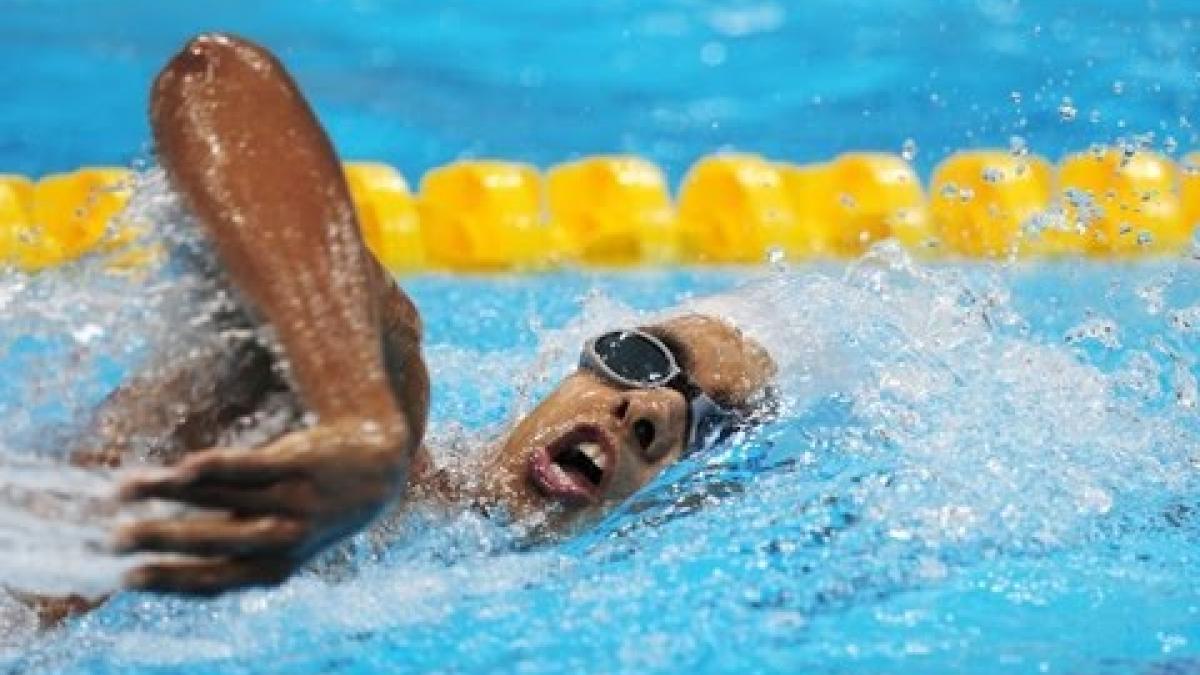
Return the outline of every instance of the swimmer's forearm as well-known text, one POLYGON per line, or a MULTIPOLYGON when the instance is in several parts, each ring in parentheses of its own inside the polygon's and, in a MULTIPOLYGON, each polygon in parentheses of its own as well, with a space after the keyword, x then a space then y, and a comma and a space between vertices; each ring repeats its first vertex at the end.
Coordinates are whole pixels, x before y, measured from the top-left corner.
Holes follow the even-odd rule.
POLYGON ((254 310, 273 325, 286 352, 293 381, 306 405, 323 421, 357 417, 387 421, 397 414, 397 403, 388 385, 381 348, 378 292, 369 281, 367 257, 341 169, 331 145, 293 82, 273 55, 254 45, 228 36, 216 35, 194 39, 160 74, 152 93, 151 118, 160 159, 176 188, 200 218, 230 276, 254 310))
MULTIPOLYGON (((377 288, 380 299, 380 315, 383 344, 384 364, 389 382, 413 437, 418 440, 423 438, 428 415, 430 383, 428 371, 421 349, 423 329, 419 313, 407 295, 392 280, 389 273, 370 255, 371 282, 377 288)), ((414 464, 429 463, 424 446, 418 443, 414 448, 414 464)))

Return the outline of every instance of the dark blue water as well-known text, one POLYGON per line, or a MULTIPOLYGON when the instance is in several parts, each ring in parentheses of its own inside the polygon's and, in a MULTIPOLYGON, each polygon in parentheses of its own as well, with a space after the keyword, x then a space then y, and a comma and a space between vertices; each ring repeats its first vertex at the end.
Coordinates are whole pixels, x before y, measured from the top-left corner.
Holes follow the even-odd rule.
POLYGON ((154 3, 125 0, 83 4, 67 0, 5 0, 0 6, 0 89, 7 101, 0 111, 0 170, 38 174, 88 163, 126 163, 140 154, 147 137, 145 110, 148 82, 167 56, 197 30, 239 31, 281 53, 309 94, 345 157, 391 161, 414 179, 428 168, 464 156, 496 156, 547 165, 584 153, 633 151, 661 163, 675 181, 695 158, 726 146, 795 161, 819 160, 852 148, 900 151, 907 139, 917 143, 916 163, 925 170, 951 150, 967 147, 1009 147, 1013 136, 1050 157, 1136 134, 1153 133, 1156 148, 1194 147, 1197 64, 1195 7, 1189 0, 1062 2, 915 0, 750 0, 447 1, 259 2, 154 3))

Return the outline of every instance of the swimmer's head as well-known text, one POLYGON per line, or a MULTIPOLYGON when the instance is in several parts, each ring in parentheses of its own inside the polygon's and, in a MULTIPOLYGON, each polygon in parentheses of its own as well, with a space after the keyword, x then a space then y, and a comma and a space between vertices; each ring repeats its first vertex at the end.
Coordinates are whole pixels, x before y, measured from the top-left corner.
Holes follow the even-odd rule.
POLYGON ((643 329, 649 336, 645 358, 653 360, 657 346, 664 346, 683 373, 668 386, 638 387, 596 363, 586 363, 565 378, 541 403, 515 425, 486 472, 484 485, 486 497, 499 503, 520 520, 539 520, 547 531, 561 532, 585 524, 632 495, 697 443, 710 436, 712 428, 696 428, 697 416, 713 414, 744 416, 759 404, 776 366, 763 348, 731 325, 710 317, 690 314, 643 329))

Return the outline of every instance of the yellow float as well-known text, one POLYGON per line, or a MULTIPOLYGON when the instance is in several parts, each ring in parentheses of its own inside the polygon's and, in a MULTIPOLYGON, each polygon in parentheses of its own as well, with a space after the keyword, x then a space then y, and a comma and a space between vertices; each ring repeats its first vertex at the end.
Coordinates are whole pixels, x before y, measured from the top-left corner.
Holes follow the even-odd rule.
POLYGON ((682 183, 679 199, 679 213, 683 252, 690 262, 755 263, 763 262, 772 250, 779 250, 791 257, 806 256, 812 249, 806 233, 800 229, 779 168, 760 156, 745 154, 721 154, 703 159, 692 167, 682 183))
POLYGON ((22 222, 8 222, 3 243, 3 258, 25 271, 34 271, 73 260, 95 248, 105 236, 109 221, 124 208, 130 194, 132 173, 128 170, 112 168, 90 168, 73 172, 48 176, 34 184, 31 191, 23 187, 26 217, 22 222))
POLYGON ((831 254, 843 257, 858 257, 877 241, 892 237, 916 252, 927 246, 930 236, 925 198, 920 181, 911 165, 898 156, 879 153, 849 153, 838 157, 824 169, 825 174, 818 182, 819 189, 812 197, 811 205, 814 215, 806 217, 825 222, 819 231, 821 238, 820 247, 831 254))
POLYGON ((1167 158, 1154 152, 1111 148, 1072 155, 1062 161, 1059 171, 1058 184, 1067 226, 1063 232, 1046 232, 1049 250, 1056 252, 1085 252, 1094 256, 1175 253, 1190 240, 1191 228, 1185 221, 1180 203, 1177 167, 1167 158))
POLYGON ((15 263, 18 235, 30 227, 32 216, 34 183, 23 176, 0 174, 0 266, 15 263))
POLYGON ((425 265, 425 254, 416 199, 412 194, 406 181, 394 168, 382 163, 357 162, 344 164, 344 170, 365 242, 384 266, 393 271, 409 271, 419 269, 425 265))
POLYGON ((664 174, 657 166, 641 158, 629 156, 599 156, 558 165, 548 172, 546 181, 549 219, 553 227, 564 234, 572 257, 585 263, 603 265, 663 264, 675 261, 679 255, 679 230, 664 174))
MULTIPOLYGON (((553 166, 544 177, 531 165, 501 161, 462 161, 427 171, 416 196, 396 169, 382 163, 352 162, 343 165, 367 245, 393 273, 435 269, 474 271, 540 269, 570 261, 596 265, 696 263, 762 263, 778 251, 792 261, 815 257, 857 258, 878 240, 893 237, 917 254, 994 258, 1015 255, 1085 255, 1108 257, 1177 253, 1189 243, 1200 216, 1200 152, 1185 157, 1181 167, 1156 152, 1103 148, 1066 157, 1056 171, 1042 158, 997 151, 972 151, 953 154, 934 169, 928 200, 914 169, 898 155, 850 152, 827 163, 794 166, 751 154, 719 154, 700 159, 686 174, 674 208, 663 172, 653 163, 635 156, 594 156, 553 166)), ((143 266, 160 252, 144 245, 144 225, 118 218, 129 198, 133 175, 125 169, 85 168, 32 181, 22 176, 0 175, 0 263, 29 272, 68 262, 92 251, 104 254, 110 269, 127 273, 143 266)))
POLYGON ((834 253, 830 248, 831 235, 829 231, 833 223, 833 216, 826 198, 831 188, 828 164, 797 165, 786 163, 776 163, 796 222, 796 227, 801 234, 797 238, 797 242, 803 242, 804 253, 811 256, 830 256, 834 253))
POLYGON ((1190 153, 1182 159, 1180 170, 1180 191, 1181 205, 1184 229, 1193 235, 1200 220, 1200 153, 1190 153))
POLYGON ((1041 237, 1035 234, 1029 246, 1025 244, 1025 232, 1046 219, 1052 196, 1052 170, 1045 160, 1032 156, 1018 156, 1002 151, 972 151, 954 154, 936 168, 930 182, 930 210, 935 232, 942 246, 951 253, 970 257, 1001 258, 1015 255, 1019 250, 1037 249, 1041 237))
POLYGON ((499 161, 463 161, 429 171, 422 180, 419 199, 422 234, 429 260, 436 266, 452 269, 480 271, 539 267, 556 262, 562 255, 564 244, 561 237, 542 222, 541 184, 538 172, 530 165, 499 161))

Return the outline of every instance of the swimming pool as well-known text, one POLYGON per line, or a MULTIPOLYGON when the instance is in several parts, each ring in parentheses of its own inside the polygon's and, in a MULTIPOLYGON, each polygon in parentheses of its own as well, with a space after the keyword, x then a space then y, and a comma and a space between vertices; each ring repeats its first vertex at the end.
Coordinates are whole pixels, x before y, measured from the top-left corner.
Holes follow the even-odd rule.
MULTIPOLYGON (((505 529, 467 515, 451 523, 411 522, 397 545, 360 559, 344 581, 304 576, 282 587, 200 603, 126 593, 61 631, 6 650, 4 665, 13 670, 280 672, 427 670, 463 671, 1184 672, 1200 669, 1200 535, 1195 364, 1200 288, 1193 259, 1126 265, 1065 262, 1032 266, 921 266, 888 246, 848 267, 559 273, 524 278, 421 276, 403 280, 426 317, 434 390, 433 437, 453 453, 490 431, 567 367, 581 338, 593 330, 715 291, 733 294, 721 306, 768 339, 781 362, 787 414, 756 434, 679 465, 602 524, 559 546, 515 550, 505 529)), ((111 2, 85 11, 64 2, 9 2, 0 53, 23 67, 0 68, 0 86, 25 93, 0 112, 2 168, 34 174, 143 156, 145 82, 188 33, 211 26, 240 31, 280 49, 314 100, 344 155, 388 160, 411 176, 461 155, 497 155, 546 165, 578 154, 622 149, 651 157, 676 181, 694 158, 727 145, 803 162, 857 147, 911 152, 923 173, 950 149, 1022 142, 1050 157, 1126 136, 1174 154, 1195 148, 1193 20, 1184 1, 1083 6, 1005 2, 603 2, 568 8, 549 0, 530 3, 263 3, 251 12, 232 2, 189 8, 111 2)), ((96 286, 86 263, 32 280, 4 279, 0 360, 2 391, 5 447, 22 447, 64 411, 23 405, 68 389, 81 406, 117 381, 134 357, 115 300, 137 293, 137 279, 96 286)))

